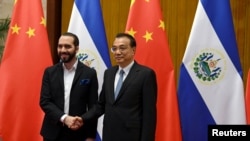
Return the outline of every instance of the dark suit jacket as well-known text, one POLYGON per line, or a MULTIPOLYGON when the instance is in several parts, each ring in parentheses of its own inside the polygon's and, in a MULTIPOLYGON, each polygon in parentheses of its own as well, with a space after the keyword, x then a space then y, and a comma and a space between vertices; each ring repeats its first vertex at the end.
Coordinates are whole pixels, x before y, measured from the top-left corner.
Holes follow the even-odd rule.
MULTIPOLYGON (((40 105, 45 114, 41 130, 41 135, 48 139, 55 139, 58 135, 63 126, 62 122, 60 122, 60 118, 64 115, 64 80, 62 63, 59 63, 51 67, 48 67, 44 72, 42 83, 40 102, 40 105)), ((73 81, 71 90, 70 94, 70 98, 69 115, 74 116, 80 116, 85 113, 88 109, 92 108, 94 104, 96 104, 98 97, 98 84, 96 71, 86 66, 83 63, 79 62, 78 63, 73 81)), ((83 127, 79 130, 75 132, 77 136, 82 137, 80 138, 87 137, 91 137, 95 138, 96 134, 97 120, 95 119, 87 123, 85 123, 83 127)))
POLYGON ((104 114, 103 129, 103 141, 154 141, 155 137, 156 121, 156 104, 157 90, 156 77, 155 72, 151 69, 141 65, 135 62, 125 80, 124 81, 120 91, 116 100, 114 98, 114 85, 115 75, 118 70, 118 66, 113 67, 105 71, 104 76, 104 81, 98 103, 95 107, 85 114, 83 115, 83 119, 87 121, 92 118, 104 114))

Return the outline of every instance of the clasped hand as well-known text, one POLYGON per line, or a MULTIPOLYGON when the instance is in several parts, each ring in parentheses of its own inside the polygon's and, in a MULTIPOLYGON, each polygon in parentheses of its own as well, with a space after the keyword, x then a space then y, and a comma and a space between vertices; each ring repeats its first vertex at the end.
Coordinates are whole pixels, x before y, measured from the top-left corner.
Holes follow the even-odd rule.
POLYGON ((81 117, 76 116, 72 117, 74 116, 66 116, 66 118, 64 120, 64 125, 65 123, 68 127, 69 128, 73 130, 78 130, 82 125, 83 127, 83 121, 81 117))

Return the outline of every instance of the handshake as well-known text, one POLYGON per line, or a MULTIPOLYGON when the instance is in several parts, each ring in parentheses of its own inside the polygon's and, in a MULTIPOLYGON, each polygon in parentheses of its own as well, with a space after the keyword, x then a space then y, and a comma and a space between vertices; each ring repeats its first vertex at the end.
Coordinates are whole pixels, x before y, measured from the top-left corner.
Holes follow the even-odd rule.
POLYGON ((77 130, 81 127, 83 126, 83 119, 80 117, 76 116, 72 117, 74 116, 68 116, 70 115, 66 116, 63 122, 64 124, 68 126, 68 128, 72 129, 73 130, 77 130))

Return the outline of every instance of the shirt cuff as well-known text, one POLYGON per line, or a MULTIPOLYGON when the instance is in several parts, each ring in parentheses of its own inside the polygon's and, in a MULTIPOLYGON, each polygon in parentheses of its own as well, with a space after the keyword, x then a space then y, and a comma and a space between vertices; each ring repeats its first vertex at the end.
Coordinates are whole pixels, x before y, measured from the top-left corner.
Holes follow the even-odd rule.
POLYGON ((64 114, 60 119, 61 122, 64 123, 64 119, 66 118, 67 114, 64 114))

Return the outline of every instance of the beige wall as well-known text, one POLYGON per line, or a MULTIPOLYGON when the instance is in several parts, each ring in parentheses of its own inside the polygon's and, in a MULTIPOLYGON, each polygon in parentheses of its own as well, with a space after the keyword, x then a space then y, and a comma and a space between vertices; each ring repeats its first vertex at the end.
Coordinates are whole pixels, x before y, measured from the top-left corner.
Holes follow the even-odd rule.
MULTIPOLYGON (((11 17, 13 8, 14 0, 0 0, 0 19, 5 19, 7 17, 11 17)), ((44 11, 44 15, 46 16, 46 4, 47 0, 42 0, 43 7, 44 11)))
POLYGON ((13 0, 0 0, 0 19, 3 19, 7 17, 11 17, 12 11, 13 7, 12 9, 13 5, 13 0))

